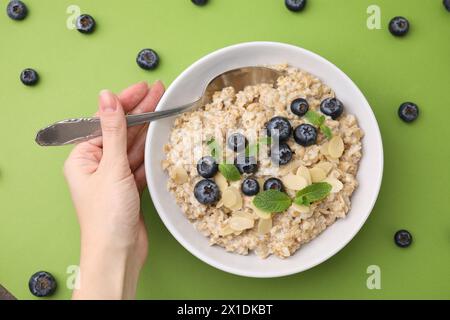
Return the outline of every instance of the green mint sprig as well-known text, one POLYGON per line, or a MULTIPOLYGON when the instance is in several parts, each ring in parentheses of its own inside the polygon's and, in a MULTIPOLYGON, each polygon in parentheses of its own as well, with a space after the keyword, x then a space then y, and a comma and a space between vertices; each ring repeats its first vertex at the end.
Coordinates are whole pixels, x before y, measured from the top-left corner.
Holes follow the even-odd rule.
POLYGON ((256 157, 259 153, 260 147, 263 145, 270 145, 271 143, 271 137, 263 137, 259 139, 257 143, 253 144, 247 146, 245 150, 245 155, 248 156, 254 156, 256 157))
POLYGON ((312 202, 316 202, 321 200, 327 197, 330 193, 332 187, 329 183, 323 182, 315 183, 308 186, 297 192, 294 201, 295 204, 301 205, 310 206, 312 202))
POLYGON ((253 200, 253 203, 255 207, 265 212, 274 213, 278 213, 282 212, 286 210, 291 206, 292 202, 290 198, 286 193, 276 190, 270 189, 259 193, 253 200))
POLYGON ((323 134, 328 138, 326 139, 331 139, 332 137, 332 133, 331 129, 327 126, 325 124, 325 116, 323 115, 319 115, 319 114, 315 112, 310 110, 305 115, 306 119, 312 124, 315 126, 319 127, 319 128, 323 134))
POLYGON ((215 158, 218 162, 221 162, 222 160, 222 151, 220 146, 218 142, 213 138, 211 138, 207 143, 208 148, 209 146, 211 156, 215 158))
POLYGON ((239 181, 241 177, 240 174, 240 173, 234 164, 230 164, 220 163, 218 167, 219 170, 225 178, 229 181, 239 181))

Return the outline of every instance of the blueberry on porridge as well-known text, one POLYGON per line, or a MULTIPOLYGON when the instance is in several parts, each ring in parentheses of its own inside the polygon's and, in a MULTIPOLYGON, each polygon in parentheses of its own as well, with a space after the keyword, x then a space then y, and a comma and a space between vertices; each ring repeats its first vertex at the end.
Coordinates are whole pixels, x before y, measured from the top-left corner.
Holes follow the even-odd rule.
POLYGON ((183 114, 175 120, 168 144, 163 148, 166 156, 161 165, 168 174, 168 188, 185 215, 209 241, 211 245, 217 245, 230 252, 245 255, 254 253, 263 258, 273 255, 282 258, 290 257, 303 245, 312 240, 338 219, 344 219, 351 208, 351 197, 358 184, 356 177, 362 153, 362 141, 363 133, 353 115, 346 112, 344 103, 336 98, 335 93, 321 80, 306 72, 287 65, 281 65, 272 67, 282 72, 275 85, 263 84, 248 86, 237 92, 231 86, 215 93, 211 102, 200 108, 183 114))

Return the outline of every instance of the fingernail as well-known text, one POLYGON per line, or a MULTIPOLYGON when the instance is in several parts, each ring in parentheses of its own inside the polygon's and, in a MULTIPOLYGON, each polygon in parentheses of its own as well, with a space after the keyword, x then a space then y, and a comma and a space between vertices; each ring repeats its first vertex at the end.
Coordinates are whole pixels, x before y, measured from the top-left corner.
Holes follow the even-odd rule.
POLYGON ((102 90, 100 93, 100 102, 101 110, 105 112, 113 112, 117 110, 117 102, 112 92, 108 90, 102 90))

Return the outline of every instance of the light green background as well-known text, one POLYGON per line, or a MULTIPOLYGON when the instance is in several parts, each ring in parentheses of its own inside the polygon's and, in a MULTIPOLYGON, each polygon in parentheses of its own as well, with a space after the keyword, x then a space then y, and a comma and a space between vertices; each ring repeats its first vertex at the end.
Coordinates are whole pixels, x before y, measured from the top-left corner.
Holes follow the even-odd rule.
POLYGON ((71 293, 65 287, 67 266, 79 263, 79 232, 74 210, 62 175, 62 165, 71 147, 41 148, 34 144, 35 131, 49 123, 64 118, 91 114, 95 111, 98 92, 105 87, 117 91, 137 81, 162 79, 167 85, 189 65, 206 54, 219 48, 246 41, 265 40, 286 42, 314 51, 333 62, 351 77, 367 97, 377 117, 383 137, 385 156, 384 180, 376 206, 366 224, 350 244, 326 262, 304 273, 278 279, 252 279, 231 275, 212 268, 191 255, 168 232, 155 211, 148 195, 144 197, 143 204, 150 237, 150 254, 139 283, 138 298, 304 299, 317 298, 450 298, 450 150, 449 146, 450 128, 446 119, 450 118, 450 13, 444 10, 441 0, 310 0, 304 13, 295 14, 286 10, 282 0, 211 0, 207 7, 196 7, 187 0, 140 0, 136 1, 102 0, 25 0, 30 10, 29 18, 21 22, 11 21, 4 12, 7 0, 0 0, 0 282, 21 299, 33 298, 27 287, 29 276, 37 270, 48 270, 57 277, 60 287, 54 298, 67 300, 71 293), (91 13, 99 24, 94 35, 85 36, 66 27, 67 7, 72 4, 80 5, 82 12, 91 13), (136 52, 145 47, 152 47, 161 55, 161 65, 155 72, 145 72, 135 65, 136 52), (401 122, 396 114, 399 104, 410 99, 421 106, 421 115, 417 122, 410 125, 401 122), (392 37, 386 27, 390 17, 405 15, 412 25, 410 34, 404 40, 392 37), (43 79, 35 89, 23 86, 17 78, 24 67, 36 68, 43 79), (369 30, 366 26, 367 8, 372 3, 381 7, 382 30, 369 30), (415 242, 409 249, 400 249, 393 244, 393 233, 400 228, 410 229, 415 242), (382 290, 368 290, 366 268, 373 264, 381 267, 382 290))

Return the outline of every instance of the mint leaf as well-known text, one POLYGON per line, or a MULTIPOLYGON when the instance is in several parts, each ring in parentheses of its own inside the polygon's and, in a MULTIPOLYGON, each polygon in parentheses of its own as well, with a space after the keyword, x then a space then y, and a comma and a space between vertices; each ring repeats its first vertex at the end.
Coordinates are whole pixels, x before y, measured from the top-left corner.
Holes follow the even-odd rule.
POLYGON ((304 196, 300 196, 302 197, 296 197, 293 202, 298 205, 309 206, 310 206, 311 202, 310 204, 304 196))
POLYGON ((332 137, 332 133, 330 128, 324 124, 325 122, 325 117, 324 115, 320 115, 317 113, 313 111, 308 111, 305 116, 308 121, 315 126, 319 127, 322 132, 327 138, 327 139, 331 139, 332 137))
POLYGON ((325 116, 321 115, 313 111, 308 111, 305 115, 306 119, 312 124, 316 126, 320 126, 324 123, 325 119, 325 116))
POLYGON ((259 145, 258 143, 256 144, 248 145, 245 150, 245 155, 248 156, 256 156, 259 152, 259 145))
POLYGON ((212 138, 207 142, 207 146, 209 147, 212 158, 213 157, 219 162, 221 162, 222 158, 222 154, 220 146, 217 141, 213 138, 212 138))
POLYGON ((319 201, 327 197, 331 191, 332 187, 329 183, 323 182, 314 183, 304 188, 296 193, 296 198, 293 200, 296 204, 309 206, 313 202, 319 201))
POLYGON ((327 138, 329 140, 331 139, 333 135, 332 136, 332 132, 330 128, 324 124, 323 123, 320 127, 320 129, 322 132, 327 138))
POLYGON ((288 209, 291 205, 292 201, 286 193, 276 190, 270 189, 259 193, 253 200, 255 207, 265 212, 273 213, 277 213, 282 212, 288 209))
POLYGON ((263 137, 259 139, 259 144, 264 145, 262 144, 270 145, 272 141, 271 137, 265 136, 267 137, 263 137))
POLYGON ((219 170, 225 178, 229 181, 236 181, 240 180, 240 174, 238 170, 234 164, 226 164, 220 163, 219 166, 219 170))
POLYGON ((260 146, 264 145, 270 145, 271 143, 271 137, 262 137, 264 138, 260 138, 256 144, 249 145, 246 147, 245 154, 247 156, 256 156, 259 154, 260 146))

